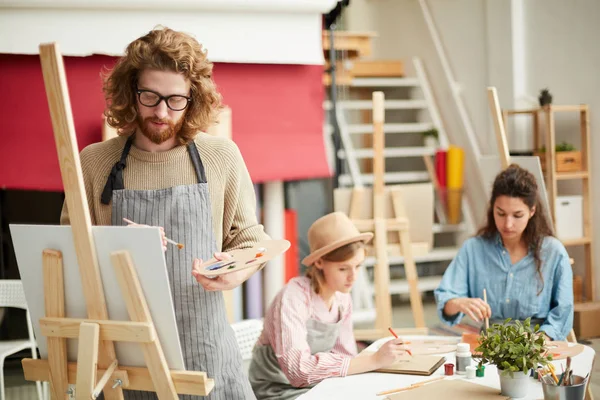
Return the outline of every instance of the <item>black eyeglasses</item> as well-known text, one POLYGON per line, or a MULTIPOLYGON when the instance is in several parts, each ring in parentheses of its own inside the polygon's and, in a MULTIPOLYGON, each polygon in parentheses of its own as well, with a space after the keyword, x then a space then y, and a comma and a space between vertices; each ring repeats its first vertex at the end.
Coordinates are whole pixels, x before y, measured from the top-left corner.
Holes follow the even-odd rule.
POLYGON ((185 109, 191 101, 193 99, 190 97, 179 95, 162 96, 160 94, 150 90, 144 90, 136 89, 137 94, 139 100, 141 104, 147 107, 154 107, 158 105, 164 99, 168 108, 174 111, 181 111, 185 109))

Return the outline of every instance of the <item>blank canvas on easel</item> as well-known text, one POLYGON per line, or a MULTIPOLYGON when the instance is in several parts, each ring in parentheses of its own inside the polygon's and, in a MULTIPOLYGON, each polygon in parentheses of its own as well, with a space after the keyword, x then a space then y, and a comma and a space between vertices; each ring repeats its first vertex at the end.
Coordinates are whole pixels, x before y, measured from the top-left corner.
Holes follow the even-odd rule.
MULTIPOLYGON (((553 222, 549 212, 549 202, 544 179, 539 158, 536 156, 512 156, 510 159, 510 163, 516 164, 532 173, 534 176, 538 185, 538 189, 541 203, 545 209, 547 219, 552 229, 553 229, 553 222)), ((484 181, 486 193, 491 197, 491 192, 496 175, 502 171, 500 159, 498 156, 484 156, 479 159, 479 164, 484 181)))
MULTIPOLYGON (((410 223, 409 228, 409 234, 413 246, 418 243, 423 245, 424 249, 420 253, 429 251, 433 244, 434 200, 434 193, 432 183, 417 183, 413 184, 389 185, 385 186, 385 218, 396 218, 394 211, 391 191, 399 191, 401 194, 406 215, 410 223)), ((334 210, 343 212, 350 216, 350 210, 352 199, 352 188, 339 188, 334 191, 334 210)), ((373 201, 372 188, 363 188, 362 205, 358 219, 373 219, 373 201)), ((388 244, 398 244, 398 235, 392 232, 388 232, 388 244)))
MULTIPOLYGON (((178 334, 165 260, 158 228, 102 226, 93 226, 92 231, 97 251, 101 277, 105 292, 108 314, 111 320, 129 321, 130 319, 114 269, 110 256, 113 252, 126 250, 130 252, 143 291, 170 370, 185 370, 178 334)), ((47 358, 46 337, 41 334, 39 320, 45 316, 42 265, 42 253, 44 249, 54 249, 62 252, 64 269, 65 299, 65 316, 69 318, 80 318, 87 319, 87 315, 78 263, 75 252, 71 226, 10 225, 10 229, 18 265, 38 345, 42 359, 47 358)), ((145 367, 146 363, 140 345, 136 343, 115 342, 115 348, 120 365, 145 367)), ((78 350, 76 338, 68 341, 68 361, 76 361, 78 350)), ((194 279, 191 274, 190 264, 190 279, 194 279)))

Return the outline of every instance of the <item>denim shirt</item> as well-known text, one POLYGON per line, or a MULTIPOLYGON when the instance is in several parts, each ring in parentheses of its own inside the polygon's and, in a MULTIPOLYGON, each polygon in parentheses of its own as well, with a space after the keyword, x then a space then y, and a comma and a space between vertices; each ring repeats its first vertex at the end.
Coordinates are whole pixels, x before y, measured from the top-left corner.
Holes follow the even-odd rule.
POLYGON ((545 320, 539 328, 554 340, 564 340, 572 328, 574 307, 572 270, 566 250, 560 241, 553 237, 546 237, 543 242, 541 251, 543 286, 536 268, 534 257, 531 251, 522 259, 513 265, 508 252, 503 245, 499 235, 492 240, 479 236, 467 239, 447 269, 438 288, 434 292, 436 298, 438 314, 441 320, 450 325, 456 325, 464 316, 463 312, 452 316, 445 315, 443 311, 446 303, 451 299, 463 297, 476 298, 483 298, 483 288, 487 293, 487 300, 492 312, 492 319, 504 319, 509 318, 523 320, 529 317, 545 320))

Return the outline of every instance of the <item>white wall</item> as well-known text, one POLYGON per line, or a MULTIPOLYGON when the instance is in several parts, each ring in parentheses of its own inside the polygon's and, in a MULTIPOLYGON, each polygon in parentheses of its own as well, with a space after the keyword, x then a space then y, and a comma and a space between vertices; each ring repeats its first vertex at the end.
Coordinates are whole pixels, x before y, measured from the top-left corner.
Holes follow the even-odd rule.
MULTIPOLYGON (((535 106, 540 88, 550 87, 555 104, 571 104, 588 103, 590 107, 592 138, 592 171, 596 170, 593 154, 600 154, 600 140, 596 139, 595 129, 600 123, 600 48, 597 43, 600 32, 600 1, 584 0, 427 0, 441 36, 456 80, 461 83, 466 106, 483 154, 494 154, 496 149, 486 94, 486 86, 497 86, 501 108, 522 108, 535 106)), ((421 56, 426 66, 451 140, 459 145, 465 140, 463 130, 431 38, 427 29, 417 0, 352 0, 345 16, 345 25, 348 30, 374 31, 379 34, 374 43, 373 59, 400 59, 406 61, 408 75, 413 74, 410 62, 412 56, 421 56)), ((530 148, 531 138, 528 121, 515 119, 508 124, 508 141, 510 149, 519 150, 530 148)), ((569 137, 579 132, 570 128, 575 119, 571 116, 569 120, 565 117, 557 120, 557 141, 569 138, 577 146, 579 141, 569 137)), ((559 184, 559 190, 566 194, 579 192, 578 184, 559 184)), ((600 198, 600 174, 593 174, 593 198, 600 198)), ((580 251, 569 247, 569 251, 575 258, 577 272, 583 264, 580 251)), ((593 244, 596 260, 600 260, 600 241, 597 237, 593 244)), ((486 195, 475 192, 482 197, 474 205, 479 216, 486 195)), ((600 224, 600 210, 593 215, 594 227, 600 224)), ((600 271, 596 275, 596 286, 600 289, 600 271)), ((473 178, 467 170, 467 184, 473 178)))
MULTIPOLYGON (((527 91, 532 95, 536 95, 541 88, 548 87, 553 95, 555 104, 572 104, 587 103, 590 107, 591 144, 592 198, 593 227, 600 226, 600 210, 596 207, 593 199, 600 199, 600 176, 595 155, 600 154, 600 142, 597 128, 600 124, 600 48, 597 41, 600 34, 600 2, 587 0, 573 0, 566 2, 559 0, 528 0, 525 4, 526 37, 525 43, 527 56, 526 61, 527 91)), ((572 113, 557 120, 557 140, 568 140, 579 146, 577 125, 575 117, 572 113)), ((593 244, 595 264, 600 260, 600 229, 596 228, 596 237, 593 244)), ((582 268, 583 258, 574 246, 567 250, 575 256, 576 272, 582 268)), ((577 192, 579 188, 576 183, 559 185, 559 190, 564 193, 577 192)), ((596 268, 596 287, 600 289, 600 271, 596 268)))

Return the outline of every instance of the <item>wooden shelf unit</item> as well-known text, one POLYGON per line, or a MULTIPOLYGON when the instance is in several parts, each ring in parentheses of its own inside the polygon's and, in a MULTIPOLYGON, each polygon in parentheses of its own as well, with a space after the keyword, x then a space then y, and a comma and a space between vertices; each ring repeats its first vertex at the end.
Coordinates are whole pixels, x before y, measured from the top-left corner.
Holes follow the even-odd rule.
POLYGON ((509 116, 516 115, 530 115, 532 119, 533 147, 536 151, 541 148, 541 144, 545 143, 546 150, 545 159, 540 161, 550 168, 545 168, 544 174, 550 209, 549 212, 556 226, 556 214, 555 210, 558 193, 557 181, 574 180, 581 180, 583 203, 583 237, 574 239, 561 240, 566 247, 577 246, 583 246, 585 263, 584 293, 584 301, 593 301, 595 297, 595 282, 592 244, 593 240, 593 234, 591 202, 590 196, 592 191, 591 183, 592 177, 591 173, 589 108, 587 104, 579 105, 551 105, 538 108, 515 110, 503 110, 502 114, 505 124, 509 116), (568 172, 558 172, 556 165, 556 146, 555 113, 574 112, 579 114, 579 122, 581 158, 581 170, 568 172))

